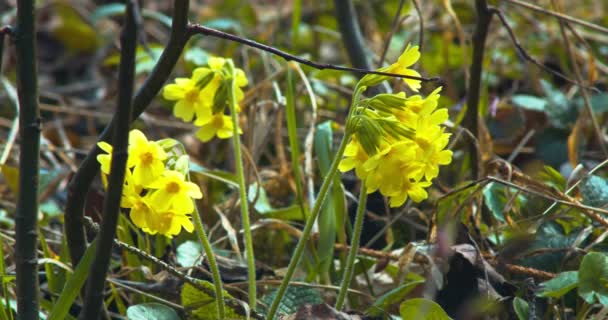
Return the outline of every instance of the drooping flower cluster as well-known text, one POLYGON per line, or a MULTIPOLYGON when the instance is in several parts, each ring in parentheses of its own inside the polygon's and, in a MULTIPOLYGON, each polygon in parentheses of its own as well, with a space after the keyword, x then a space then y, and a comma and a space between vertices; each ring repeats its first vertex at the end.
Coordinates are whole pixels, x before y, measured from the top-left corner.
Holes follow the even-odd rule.
MULTIPOLYGON (((208 61, 208 67, 198 67, 193 72, 191 78, 176 78, 175 83, 166 85, 163 91, 163 97, 167 100, 176 101, 173 110, 174 116, 187 122, 191 121, 200 128, 195 135, 202 141, 207 142, 215 136, 224 139, 232 137, 234 128, 233 123, 230 116, 225 115, 224 111, 229 101, 230 90, 230 84, 233 76, 227 59, 212 56, 208 61)), ((236 101, 239 102, 245 97, 241 88, 247 85, 248 81, 242 69, 234 68, 235 88, 236 101)))
MULTIPOLYGON (((130 209, 130 216, 133 223, 145 232, 153 235, 158 233, 170 238, 178 234, 182 228, 191 233, 193 228, 190 216, 194 210, 193 199, 203 198, 199 186, 186 180, 188 169, 188 157, 184 155, 178 156, 173 149, 178 142, 170 138, 157 141, 149 141, 140 130, 132 130, 129 134, 129 139, 127 167, 121 202, 121 207, 130 209)), ((105 142, 101 142, 97 145, 107 153, 98 155, 97 159, 101 166, 102 178, 105 184, 110 171, 111 156, 113 149, 111 145, 105 142)))
MULTIPOLYGON (((345 149, 344 156, 339 165, 339 170, 345 172, 354 169, 357 176, 366 183, 367 193, 378 191, 389 199, 390 207, 400 206, 409 198, 418 203, 428 197, 426 189, 439 172, 439 166, 449 164, 452 158, 452 152, 446 149, 450 135, 441 124, 448 119, 447 108, 437 108, 440 89, 439 87, 427 96, 415 95, 407 97, 404 92, 393 94, 380 94, 368 99, 363 99, 358 103, 350 124, 346 124, 354 131, 352 137, 345 149)), ((419 77, 419 73, 407 68, 415 63, 420 56, 417 46, 413 47, 408 46, 397 62, 378 71, 402 74, 419 77)), ((360 84, 364 86, 375 85, 387 79, 385 76, 370 74, 361 79, 360 84)), ((403 79, 412 90, 417 92, 420 87, 420 81, 413 79, 403 79)))

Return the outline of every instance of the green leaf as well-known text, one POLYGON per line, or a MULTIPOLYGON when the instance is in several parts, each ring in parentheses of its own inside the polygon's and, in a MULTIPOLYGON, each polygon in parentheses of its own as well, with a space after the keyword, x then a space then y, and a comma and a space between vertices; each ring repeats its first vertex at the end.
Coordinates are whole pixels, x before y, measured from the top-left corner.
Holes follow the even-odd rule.
POLYGON ((96 246, 96 240, 94 240, 86 250, 81 260, 78 264, 72 275, 70 276, 53 308, 50 313, 47 319, 50 320, 54 320, 65 319, 72 304, 78 296, 82 287, 86 281, 89 271, 91 265, 95 256, 96 246))
POLYGON ((129 320, 180 320, 180 318, 174 309, 162 304, 158 303, 146 303, 130 306, 127 310, 126 315, 129 320))
POLYGON ((530 315, 529 312, 529 307, 528 302, 518 297, 515 297, 513 301, 513 307, 516 314, 519 320, 528 320, 530 315))
POLYGON ((257 193, 257 200, 254 205, 255 210, 260 214, 265 216, 265 218, 271 218, 283 220, 287 221, 298 220, 302 220, 303 215, 299 206, 295 204, 287 207, 279 208, 275 208, 271 205, 267 195, 263 188, 258 188, 257 182, 249 185, 247 196, 248 194, 248 201, 252 202, 255 200, 257 193))
POLYGON ((608 184, 607 180, 601 177, 595 175, 591 175, 583 179, 583 180, 579 186, 581 193, 583 197, 583 203, 587 205, 597 207, 601 207, 605 206, 608 202, 608 184))
POLYGON ((417 280, 403 284, 398 287, 391 290, 379 297, 367 311, 366 313, 372 316, 378 316, 384 313, 384 310, 386 310, 392 305, 403 301, 406 296, 414 289, 419 285, 425 283, 425 280, 417 280))
MULTIPOLYGON (((334 245, 336 241, 336 235, 341 235, 344 231, 344 224, 346 212, 345 197, 344 191, 341 182, 340 176, 336 175, 329 195, 326 199, 319 217, 319 223, 320 239, 318 248, 318 252, 321 272, 328 272, 334 256, 334 245)), ((332 150, 333 132, 330 121, 326 121, 318 125, 315 132, 314 143, 314 148, 321 176, 326 176, 333 160, 335 150, 332 150)))
POLYGON ((190 172, 201 175, 214 180, 222 182, 226 184, 231 187, 238 189, 238 184, 236 176, 232 173, 220 170, 212 170, 204 167, 195 163, 190 163, 190 172))
POLYGON ((584 256, 579 267, 579 274, 578 293, 580 297, 590 304, 594 303, 597 299, 603 306, 608 306, 608 257, 606 254, 597 252, 591 252, 584 256))
MULTIPOLYGON (((187 319, 200 320, 213 320, 217 319, 217 304, 214 297, 196 288, 187 282, 183 287, 181 293, 181 301, 188 316, 187 319)), ((237 320, 246 318, 240 311, 233 308, 229 305, 226 305, 225 316, 226 319, 233 319, 237 320)), ((207 288, 209 292, 214 292, 215 288, 212 283, 200 280, 198 283, 207 288)), ((228 292, 224 290, 223 293, 225 299, 234 299, 228 292)))
POLYGON ((431 300, 420 298, 416 298, 414 299, 410 299, 400 304, 400 315, 402 319, 430 320, 446 320, 451 319, 443 309, 435 302, 431 300))
POLYGON ((176 250, 176 258, 178 263, 183 267, 193 267, 199 264, 201 260, 202 250, 200 243, 192 240, 187 240, 178 246, 176 250))
MULTIPOLYGON (((278 314, 284 314, 289 315, 295 313, 303 304, 319 304, 324 302, 318 289, 308 287, 290 286, 287 287, 278 307, 278 314)), ((278 291, 274 290, 263 297, 262 300, 266 305, 270 306, 277 292, 278 291)))
POLYGON ((507 200, 505 196, 505 189, 503 186, 496 183, 490 183, 483 189, 483 195, 485 203, 495 218, 501 222, 505 222, 503 211, 507 200))
POLYGON ((543 297, 559 298, 563 296, 573 289, 577 287, 578 283, 578 271, 569 271, 560 273, 554 278, 550 280, 544 282, 540 284, 541 288, 537 295, 543 297))
POLYGON ((206 51, 198 47, 192 47, 185 52, 184 57, 185 60, 192 63, 197 66, 200 66, 207 65, 208 61, 209 55, 206 51))
POLYGON ((541 98, 534 96, 521 94, 519 95, 514 95, 510 100, 517 106, 529 110, 544 112, 546 107, 548 103, 546 99, 541 98))

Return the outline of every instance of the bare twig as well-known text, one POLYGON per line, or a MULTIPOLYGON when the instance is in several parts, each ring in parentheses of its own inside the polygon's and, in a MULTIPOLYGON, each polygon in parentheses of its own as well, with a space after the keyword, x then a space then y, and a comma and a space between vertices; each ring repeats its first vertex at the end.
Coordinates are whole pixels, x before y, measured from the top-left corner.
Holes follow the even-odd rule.
MULTIPOLYGON (((473 52, 472 63, 470 67, 470 76, 467 91, 467 111, 465 117, 465 126, 475 137, 479 137, 479 105, 481 82, 481 76, 483 67, 484 49, 487 36, 493 13, 488 6, 486 0, 476 0, 475 4, 477 15, 477 21, 472 41, 473 43, 473 52)), ((477 150, 473 144, 469 145, 469 154, 471 158, 472 177, 476 179, 480 177, 481 173, 481 160, 477 155, 477 150)))
POLYGON ((569 22, 580 25, 593 30, 608 34, 608 28, 597 25, 584 20, 569 16, 562 13, 551 11, 535 5, 530 3, 526 1, 516 0, 505 0, 506 2, 520 6, 540 13, 556 17, 561 20, 569 22))
POLYGON ((526 60, 538 67, 542 70, 560 78, 572 84, 577 85, 584 88, 596 89, 594 88, 587 87, 580 83, 575 80, 571 79, 562 73, 546 66, 531 56, 523 47, 520 43, 515 35, 514 31, 508 23, 502 11, 501 11, 496 8, 490 7, 489 10, 498 16, 501 23, 506 30, 510 38, 518 53, 526 60))
POLYGON ((93 262, 90 269, 83 308, 79 316, 81 320, 98 318, 103 304, 105 280, 111 260, 111 253, 120 211, 120 205, 124 183, 125 173, 128 155, 128 139, 132 113, 132 104, 135 70, 135 60, 137 41, 137 27, 133 2, 128 1, 126 5, 125 21, 121 35, 121 46, 118 85, 118 94, 116 110, 116 115, 119 120, 114 128, 113 140, 114 140, 111 162, 111 168, 108 185, 108 190, 103 205, 103 219, 100 232, 97 238, 97 245, 93 262))
POLYGON ((398 78, 402 78, 418 80, 426 82, 444 82, 440 77, 430 77, 432 78, 410 76, 406 75, 363 69, 346 67, 315 62, 290 54, 279 49, 244 38, 218 30, 197 24, 189 24, 188 27, 189 35, 200 34, 228 40, 236 42, 268 52, 280 57, 288 61, 295 61, 308 66, 321 70, 326 69, 352 72, 362 74, 372 74, 381 75, 398 78))
MULTIPOLYGON (((400 0, 399 4, 392 22, 391 29, 386 38, 382 52, 380 56, 380 59, 378 63, 378 67, 382 67, 384 63, 390 44, 394 34, 398 28, 400 20, 402 8, 403 8, 405 0, 400 0)), ((420 14, 418 19, 421 20, 420 14)), ((415 0, 412 2, 416 2, 415 0)), ((421 31, 422 33, 422 28, 421 31)))
POLYGON ((17 3, 17 31, 14 35, 17 57, 17 89, 19 101, 19 120, 21 147, 19 161, 19 192, 15 217, 16 247, 15 254, 16 268, 17 310, 21 320, 39 319, 39 288, 37 268, 37 248, 38 188, 40 139, 41 125, 38 103, 38 90, 35 35, 36 31, 35 5, 33 0, 24 0, 17 3))
POLYGON ((412 0, 413 4, 418 16, 419 28, 419 49, 422 53, 423 52, 424 38, 424 21, 422 11, 419 4, 418 0, 412 0))
MULTIPOLYGON (((608 149, 606 146, 604 139, 604 135, 594 114, 591 104, 589 95, 585 88, 581 88, 581 94, 583 98, 585 109, 595 132, 597 141, 605 157, 608 158, 608 149)), ((576 78, 577 85, 582 86, 584 83, 580 68, 577 62, 565 29, 565 23, 563 20, 559 20, 560 32, 572 65, 573 70, 576 78)), ((557 8, 556 1, 552 0, 553 6, 557 8)))

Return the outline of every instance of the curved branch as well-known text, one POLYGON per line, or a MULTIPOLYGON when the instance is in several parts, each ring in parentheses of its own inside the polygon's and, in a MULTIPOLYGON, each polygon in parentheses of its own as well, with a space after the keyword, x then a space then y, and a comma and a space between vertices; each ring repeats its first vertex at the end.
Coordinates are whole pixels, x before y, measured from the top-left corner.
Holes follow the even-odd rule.
MULTIPOLYGON (((132 120, 136 119, 145 109, 154 98, 170 74, 180 56, 189 37, 187 30, 189 2, 188 0, 176 0, 174 6, 171 34, 169 41, 158 62, 133 99, 133 115, 132 120)), ((96 158, 101 151, 96 145, 88 154, 70 182, 68 188, 68 196, 65 211, 65 227, 66 237, 73 266, 79 262, 86 248, 86 239, 83 224, 84 209, 87 193, 91 184, 99 169, 99 165, 96 158)), ((118 121, 116 114, 100 136, 98 141, 109 141, 114 127, 118 121)))

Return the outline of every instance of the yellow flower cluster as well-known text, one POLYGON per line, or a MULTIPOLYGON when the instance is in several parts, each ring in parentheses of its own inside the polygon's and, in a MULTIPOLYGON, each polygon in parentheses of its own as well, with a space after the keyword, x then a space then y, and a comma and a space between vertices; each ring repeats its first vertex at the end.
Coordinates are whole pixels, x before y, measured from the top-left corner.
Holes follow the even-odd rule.
MULTIPOLYGON (((215 136, 224 139, 232 137, 234 128, 231 118, 223 113, 229 99, 231 74, 228 70, 228 64, 226 59, 218 57, 211 57, 208 61, 208 67, 196 68, 193 72, 191 78, 176 78, 174 83, 164 86, 163 97, 167 100, 176 101, 173 110, 174 116, 188 122, 192 121, 196 126, 200 127, 196 135, 201 141, 206 142, 210 140, 215 136)), ((244 94, 241 88, 247 85, 248 81, 242 69, 235 69, 236 93, 236 99, 237 103, 243 99, 244 94)))
MULTIPOLYGON (((189 216, 194 210, 193 199, 203 198, 199 187, 195 184, 186 180, 186 176, 188 169, 188 159, 186 155, 179 156, 171 151, 178 142, 172 139, 165 139, 158 141, 149 141, 140 130, 132 130, 129 134, 129 139, 127 167, 121 202, 121 207, 130 209, 130 217, 134 224, 145 232, 153 235, 158 233, 170 238, 178 234, 182 228, 191 233, 194 228, 189 216)), ((111 156, 113 149, 111 145, 105 142, 101 142, 97 145, 107 153, 98 155, 97 159, 101 166, 102 178, 105 184, 110 171, 111 156)))
MULTIPOLYGON (((409 198, 418 203, 429 196, 425 190, 439 173, 439 166, 449 164, 452 158, 452 152, 446 149, 450 135, 441 124, 448 119, 447 108, 437 108, 440 89, 438 88, 426 97, 415 95, 407 97, 404 92, 393 94, 380 94, 368 99, 361 100, 358 104, 356 113, 352 118, 353 135, 345 149, 344 156, 339 165, 339 170, 345 172, 354 169, 357 176, 365 181, 368 194, 379 190, 379 192, 389 198, 390 207, 400 206, 409 198)), ((415 63, 420 56, 418 47, 408 47, 396 63, 378 70, 388 72, 415 76, 419 76, 418 72, 407 68, 415 63)), ((388 77, 376 75, 366 75, 360 82, 365 86, 378 84, 388 77)), ((404 79, 405 83, 415 92, 420 88, 420 80, 404 79)))

